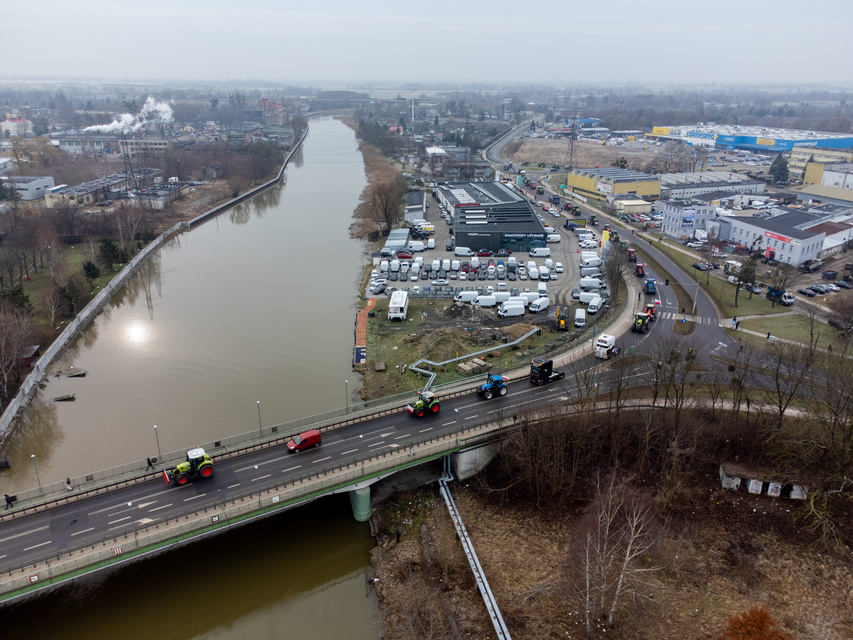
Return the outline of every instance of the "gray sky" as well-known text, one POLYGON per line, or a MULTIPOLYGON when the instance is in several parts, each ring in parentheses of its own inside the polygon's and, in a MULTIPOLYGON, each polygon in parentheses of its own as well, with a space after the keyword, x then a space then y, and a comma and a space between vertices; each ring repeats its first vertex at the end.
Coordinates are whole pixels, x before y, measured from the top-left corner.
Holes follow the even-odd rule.
POLYGON ((517 0, 328 0, 321 2, 306 0, 152 0, 130 3, 114 0, 5 0, 2 39, 7 62, 2 73, 6 78, 75 77, 121 80, 203 80, 264 79, 274 81, 331 81, 341 89, 357 82, 543 82, 560 86, 581 83, 814 83, 851 84, 850 41, 853 11, 852 0, 570 0, 530 3, 517 0))

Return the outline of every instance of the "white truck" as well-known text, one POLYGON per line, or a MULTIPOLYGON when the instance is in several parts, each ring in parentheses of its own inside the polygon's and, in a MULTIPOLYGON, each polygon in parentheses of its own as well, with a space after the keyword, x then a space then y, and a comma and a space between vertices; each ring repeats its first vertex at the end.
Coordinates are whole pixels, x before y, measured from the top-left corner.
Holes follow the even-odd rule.
POLYGON ((407 291, 393 291, 389 304, 388 317, 389 321, 396 320, 405 321, 408 308, 409 300, 407 291))
POLYGON ((600 334, 594 346, 594 350, 596 357, 607 360, 617 353, 615 346, 616 340, 616 336, 609 334, 600 334))

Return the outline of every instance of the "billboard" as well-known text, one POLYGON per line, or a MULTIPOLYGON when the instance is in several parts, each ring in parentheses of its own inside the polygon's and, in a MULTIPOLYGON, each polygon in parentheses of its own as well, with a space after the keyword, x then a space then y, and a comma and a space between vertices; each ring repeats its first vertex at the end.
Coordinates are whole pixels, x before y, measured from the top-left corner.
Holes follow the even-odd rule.
POLYGON ((695 213, 695 209, 684 209, 682 213, 682 222, 681 226, 684 228, 688 227, 692 228, 694 225, 695 213))
POLYGON ((608 183, 603 182, 599 181, 597 184, 597 190, 602 193, 608 193, 608 194, 612 192, 612 186, 608 183))

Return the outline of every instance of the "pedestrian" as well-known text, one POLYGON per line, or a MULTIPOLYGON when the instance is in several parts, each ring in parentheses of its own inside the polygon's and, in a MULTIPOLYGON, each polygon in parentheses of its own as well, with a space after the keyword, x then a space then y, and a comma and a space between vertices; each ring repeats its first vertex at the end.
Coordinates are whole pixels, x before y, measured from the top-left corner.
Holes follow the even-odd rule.
POLYGON ((401 538, 401 532, 398 528, 395 533, 396 537, 396 543, 399 543, 401 538))
POLYGON ((409 455, 414 457, 415 455, 415 451, 413 445, 410 449, 409 455))
POLYGON ((735 325, 735 330, 738 330, 739 328, 740 321, 737 321, 735 325))
POLYGON ((642 296, 642 292, 638 292, 638 301, 641 300, 642 296))
POLYGON ((833 348, 833 343, 830 343, 828 346, 828 351, 831 352, 833 348))
POLYGON ((515 413, 512 417, 513 419, 513 423, 516 424, 517 424, 518 418, 516 414, 515 413))
POLYGON ((70 491, 72 491, 72 486, 71 481, 69 477, 67 477, 65 482, 67 490, 70 491))
POLYGON ((632 236, 635 235, 635 231, 636 230, 632 229, 632 236))
POLYGON ((683 315, 685 314, 685 310, 684 306, 681 310, 681 314, 683 315))
POLYGON ((739 349, 738 353, 742 352, 743 348, 743 344, 741 344, 739 348, 739 349))
POLYGON ((771 333, 769 331, 767 334, 767 340, 770 340, 771 337, 771 333))
POLYGON ((13 501, 11 497, 7 494, 4 494, 5 500, 5 509, 3 510, 8 510, 9 508, 13 506, 13 501))
POLYGON ((733 329, 734 328, 736 328, 737 322, 737 316, 733 317, 732 321, 731 321, 733 329))
POLYGON ((149 457, 146 459, 147 463, 146 472, 150 467, 152 470, 155 469, 154 463, 152 461, 150 457, 149 457))

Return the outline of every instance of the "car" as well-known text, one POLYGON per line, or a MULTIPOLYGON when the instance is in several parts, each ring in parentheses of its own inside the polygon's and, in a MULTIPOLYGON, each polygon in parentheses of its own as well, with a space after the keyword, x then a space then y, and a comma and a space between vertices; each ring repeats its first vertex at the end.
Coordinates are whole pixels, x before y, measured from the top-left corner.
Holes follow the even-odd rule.
POLYGON ((396 255, 397 259, 413 259, 413 253, 408 250, 398 250, 396 255))
POLYGON ((454 248, 452 239, 448 239, 446 242, 446 250, 449 251, 453 251, 454 248))
POLYGON ((841 288, 848 289, 852 289, 853 287, 850 283, 846 282, 847 281, 839 280, 841 281, 837 281, 833 284, 841 288))
POLYGON ((550 280, 556 280, 558 279, 558 275, 556 271, 555 270, 551 270, 549 276, 550 276, 550 280))
POLYGON ((812 291, 818 295, 823 295, 826 293, 823 289, 813 285, 806 288, 812 291))
POLYGON ((598 247, 598 243, 594 241, 590 240, 586 240, 588 241, 582 241, 579 245, 580 248, 585 248, 587 249, 592 248, 596 248, 598 247))
POLYGON ((831 291, 836 292, 840 291, 840 288, 834 283, 830 283, 832 284, 823 285, 826 287, 831 290, 831 291))
POLYGON ((761 290, 758 286, 754 285, 752 287, 752 293, 757 294, 761 294, 761 290))
POLYGON ((430 283, 434 286, 445 286, 449 284, 447 280, 445 279, 437 279, 439 280, 435 280, 430 283))
POLYGON ((470 271, 470 266, 469 262, 462 262, 460 267, 460 271, 466 273, 470 271))
POLYGON ((572 299, 577 300, 579 300, 581 291, 577 288, 573 288, 571 291, 571 295, 572 299))
POLYGON ((379 284, 375 283, 370 287, 370 292, 375 295, 383 293, 388 286, 384 283, 379 284))
POLYGON ((517 278, 515 273, 511 272, 507 274, 507 279, 510 281, 516 281, 517 278))
POLYGON ((693 268, 702 271, 707 271, 709 266, 705 263, 701 263, 697 262, 698 263, 693 263, 693 268))
POLYGON ((556 262, 554 266, 556 272, 559 273, 563 273, 563 266, 561 262, 556 262))
POLYGON ((547 204, 543 203, 541 205, 541 209, 544 211, 548 211, 549 208, 547 204))
POLYGON ((101 202, 100 202, 96 205, 99 207, 107 207, 113 204, 113 200, 106 200, 101 202))
POLYGON ((796 291, 798 292, 797 293, 811 298, 816 296, 816 294, 814 291, 807 289, 800 289, 796 291))
POLYGON ((508 249, 501 249, 493 254, 496 257, 509 257, 512 253, 512 251, 508 249))
POLYGON ((455 271, 451 271, 449 275, 449 278, 452 280, 456 280, 458 277, 458 273, 455 271))
POLYGON ((487 249, 481 249, 477 251, 477 256, 482 257, 488 257, 492 255, 491 251, 487 249))
POLYGON ((389 275, 389 279, 392 281, 397 281, 399 276, 398 277, 398 272, 394 271, 391 271, 389 275))
POLYGON ((483 269, 482 271, 478 271, 477 278, 482 281, 482 280, 486 280, 486 273, 483 269))
POLYGON ((428 280, 430 276, 429 273, 429 271, 425 270, 420 275, 421 280, 428 280))
POLYGON ((697 249, 701 249, 703 245, 699 242, 689 242, 685 244, 687 247, 695 250, 697 249))

